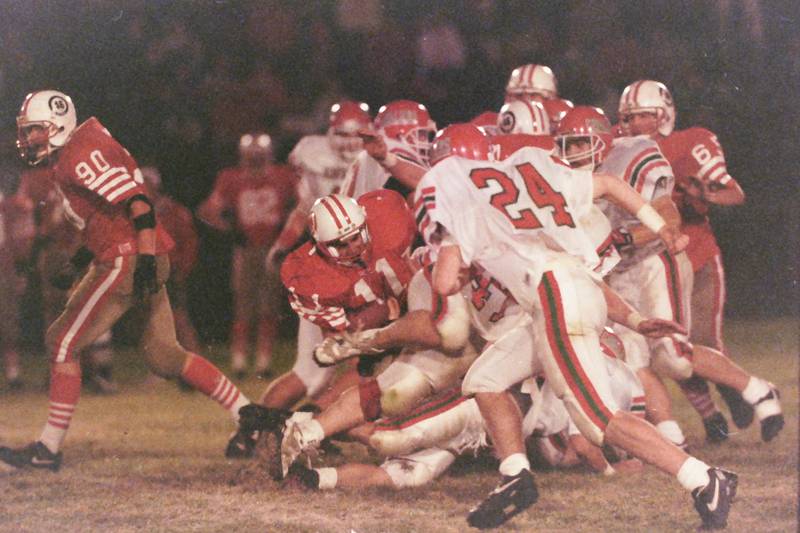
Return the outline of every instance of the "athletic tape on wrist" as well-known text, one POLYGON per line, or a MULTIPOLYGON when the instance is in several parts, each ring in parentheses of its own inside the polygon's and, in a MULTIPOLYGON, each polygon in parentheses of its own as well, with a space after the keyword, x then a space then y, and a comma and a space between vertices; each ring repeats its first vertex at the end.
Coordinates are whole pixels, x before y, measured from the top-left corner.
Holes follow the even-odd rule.
POLYGON ((666 222, 650 204, 645 204, 637 211, 636 216, 648 229, 657 234, 666 224, 666 222))

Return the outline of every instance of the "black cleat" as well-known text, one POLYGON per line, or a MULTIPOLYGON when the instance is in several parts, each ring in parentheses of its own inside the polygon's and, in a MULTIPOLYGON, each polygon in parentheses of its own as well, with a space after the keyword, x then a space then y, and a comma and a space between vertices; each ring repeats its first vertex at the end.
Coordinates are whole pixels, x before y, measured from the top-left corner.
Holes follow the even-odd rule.
POLYGON ((239 423, 240 427, 247 431, 257 431, 274 430, 283 426, 286 420, 293 414, 289 410, 269 408, 255 403, 251 403, 239 409, 239 414, 240 418, 239 423))
POLYGON ((294 486, 309 490, 319 490, 319 484, 320 478, 319 473, 315 470, 307 467, 298 463, 294 463, 289 468, 288 473, 284 482, 285 485, 294 486))
POLYGON ((706 432, 706 441, 713 444, 721 443, 729 438, 729 427, 724 415, 718 411, 711 416, 703 420, 703 424, 706 432))
POLYGON ((231 437, 226 447, 225 454, 225 458, 238 459, 249 458, 253 457, 258 436, 258 432, 250 431, 245 431, 241 426, 231 437))
POLYGON ((15 468, 24 468, 29 467, 50 470, 54 472, 58 471, 61 465, 63 453, 59 452, 54 454, 40 441, 36 441, 22 448, 13 449, 6 447, 0 447, 0 461, 5 464, 15 468))
POLYGON ((753 407, 756 415, 760 422, 762 440, 768 442, 775 438, 784 426, 784 418, 780 403, 780 396, 779 392, 774 386, 770 384, 770 392, 755 403, 753 407))
POLYGON ((499 486, 492 491, 486 499, 470 511, 466 521, 472 527, 480 529, 496 528, 503 524, 538 501, 538 493, 531 470, 524 469, 515 476, 504 476, 499 486))
POLYGON ((701 516, 703 529, 724 529, 727 525, 727 519, 731 505, 735 497, 738 483, 738 476, 734 473, 718 468, 708 468, 708 474, 711 481, 704 487, 695 489, 692 493, 696 510, 701 516))
POLYGON ((717 389, 723 399, 727 405, 731 414, 731 418, 737 428, 742 429, 749 427, 754 418, 754 408, 744 400, 739 392, 732 388, 724 385, 717 385, 717 389))

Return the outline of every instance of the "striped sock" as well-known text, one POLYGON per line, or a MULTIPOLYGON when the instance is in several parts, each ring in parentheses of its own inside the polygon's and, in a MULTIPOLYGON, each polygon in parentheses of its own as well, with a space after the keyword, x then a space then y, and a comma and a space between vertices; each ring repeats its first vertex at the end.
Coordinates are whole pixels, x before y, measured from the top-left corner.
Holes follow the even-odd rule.
POLYGON ((688 379, 680 381, 679 385, 682 391, 692 406, 704 420, 715 414, 718 410, 710 394, 709 386, 705 380, 697 376, 693 376, 688 379))
POLYGON ((230 412, 237 423, 239 418, 238 413, 239 409, 250 402, 228 378, 217 369, 214 365, 204 358, 195 354, 190 354, 181 376, 183 380, 221 405, 230 412))
POLYGON ((56 372, 52 372, 50 384, 50 398, 48 419, 45 425, 39 440, 53 453, 58 452, 66 435, 80 395, 81 380, 80 375, 74 375, 56 372))

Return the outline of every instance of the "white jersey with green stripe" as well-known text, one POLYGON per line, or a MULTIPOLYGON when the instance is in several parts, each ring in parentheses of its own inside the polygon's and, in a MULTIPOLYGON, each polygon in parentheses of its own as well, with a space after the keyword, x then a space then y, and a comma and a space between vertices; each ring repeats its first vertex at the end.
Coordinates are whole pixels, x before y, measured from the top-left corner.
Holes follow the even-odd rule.
POLYGON ((566 261, 580 264, 591 274, 599 278, 592 270, 600 264, 596 245, 584 226, 583 218, 592 208, 593 181, 590 172, 572 169, 545 150, 534 148, 523 148, 501 162, 475 161, 453 156, 441 161, 425 175, 418 186, 415 204, 416 219, 420 230, 427 243, 436 247, 442 234, 436 230, 441 226, 460 247, 463 260, 469 264, 477 263, 507 288, 524 308, 530 309, 542 274, 551 262, 566 261))
MULTIPOLYGON (((633 187, 645 201, 651 202, 659 197, 671 195, 675 180, 672 169, 656 142, 647 136, 637 136, 635 137, 623 137, 615 139, 611 150, 597 170, 620 178, 633 187)), ((646 257, 665 250, 662 240, 658 239, 642 246, 622 248, 622 259, 617 267, 619 271, 626 270, 646 257)), ((609 219, 613 228, 628 228, 641 223, 636 217, 623 209, 604 200, 596 202, 609 219)))

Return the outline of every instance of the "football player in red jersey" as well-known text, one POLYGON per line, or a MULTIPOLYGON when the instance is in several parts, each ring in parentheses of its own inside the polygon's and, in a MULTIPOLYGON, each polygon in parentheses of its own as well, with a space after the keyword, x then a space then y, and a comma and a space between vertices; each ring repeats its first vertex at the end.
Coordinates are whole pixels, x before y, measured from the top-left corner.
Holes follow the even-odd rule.
MULTIPOLYGON (((737 205, 744 202, 745 195, 738 183, 728 173, 722 148, 715 135, 705 128, 697 127, 674 131, 676 112, 672 95, 664 84, 651 80, 639 80, 626 87, 620 99, 619 114, 631 135, 648 135, 655 139, 673 168, 676 180, 673 196, 683 219, 683 231, 691 237, 687 251, 694 273, 694 282, 691 301, 692 317, 691 340, 725 353, 722 337, 723 306, 725 298, 724 275, 720 250, 709 222, 708 214, 710 205, 737 205)), ((718 386, 719 391, 729 407, 734 423, 740 428, 747 427, 753 420, 754 410, 750 405, 771 394, 769 399, 756 404, 755 412, 762 424, 762 437, 766 440, 773 438, 782 427, 782 418, 778 419, 774 407, 778 397, 776 391, 746 390, 741 394, 728 387, 718 386)), ((715 406, 704 381, 694 376, 682 384, 682 390, 703 419, 708 432, 710 421, 726 422, 715 406)), ((709 440, 723 440, 727 436, 709 433, 709 440)))
POLYGON ((231 333, 231 368, 240 378, 244 375, 252 328, 256 325, 255 373, 262 375, 268 371, 272 356, 273 342, 276 334, 281 291, 275 273, 264 268, 268 251, 280 233, 281 225, 286 219, 295 203, 296 176, 289 166, 272 164, 272 140, 266 133, 248 133, 241 137, 239 145, 240 162, 237 167, 223 169, 218 175, 212 193, 198 208, 199 218, 218 230, 234 232, 235 240, 231 278, 231 284, 234 296, 234 317, 231 333))
MULTIPOLYGON (((407 258, 415 234, 414 222, 403 197, 392 190, 377 190, 363 195, 357 200, 337 193, 318 199, 311 211, 309 223, 314 241, 305 244, 288 255, 281 268, 281 278, 288 291, 291 307, 299 316, 320 327, 325 337, 346 331, 383 327, 390 318, 396 318, 405 299, 407 287, 415 270, 407 258)), ((336 372, 333 366, 322 366, 314 358, 313 350, 298 351, 298 357, 292 370, 279 378, 269 387, 260 403, 268 408, 287 408, 305 395, 314 399, 323 393, 336 372)), ((362 397, 363 405, 376 403, 379 393, 376 379, 363 379, 347 398, 354 398, 357 406, 362 397)), ((353 376, 341 379, 334 388, 345 391, 346 386, 357 384, 353 376), (349 379, 348 385, 342 385, 342 379, 349 379)))
MULTIPOLYGON (((160 376, 181 379, 219 403, 238 422, 238 410, 249 402, 218 369, 205 359, 184 349, 176 340, 171 308, 164 284, 169 271, 168 254, 174 243, 157 221, 136 161, 93 116, 78 126, 73 101, 60 91, 44 90, 28 94, 18 115, 18 147, 22 158, 32 165, 46 165, 50 179, 61 194, 66 215, 83 233, 85 244, 76 255, 75 263, 91 265, 71 295, 63 312, 47 330, 46 345, 51 359, 48 419, 38 440, 22 448, 0 447, 0 466, 20 468, 28 467, 58 470, 62 461, 61 448, 80 396, 80 364, 76 354, 115 323, 128 309, 135 308, 142 313, 141 349, 149 368, 160 376)), ((239 448, 234 441, 225 452, 234 456, 239 448)))

